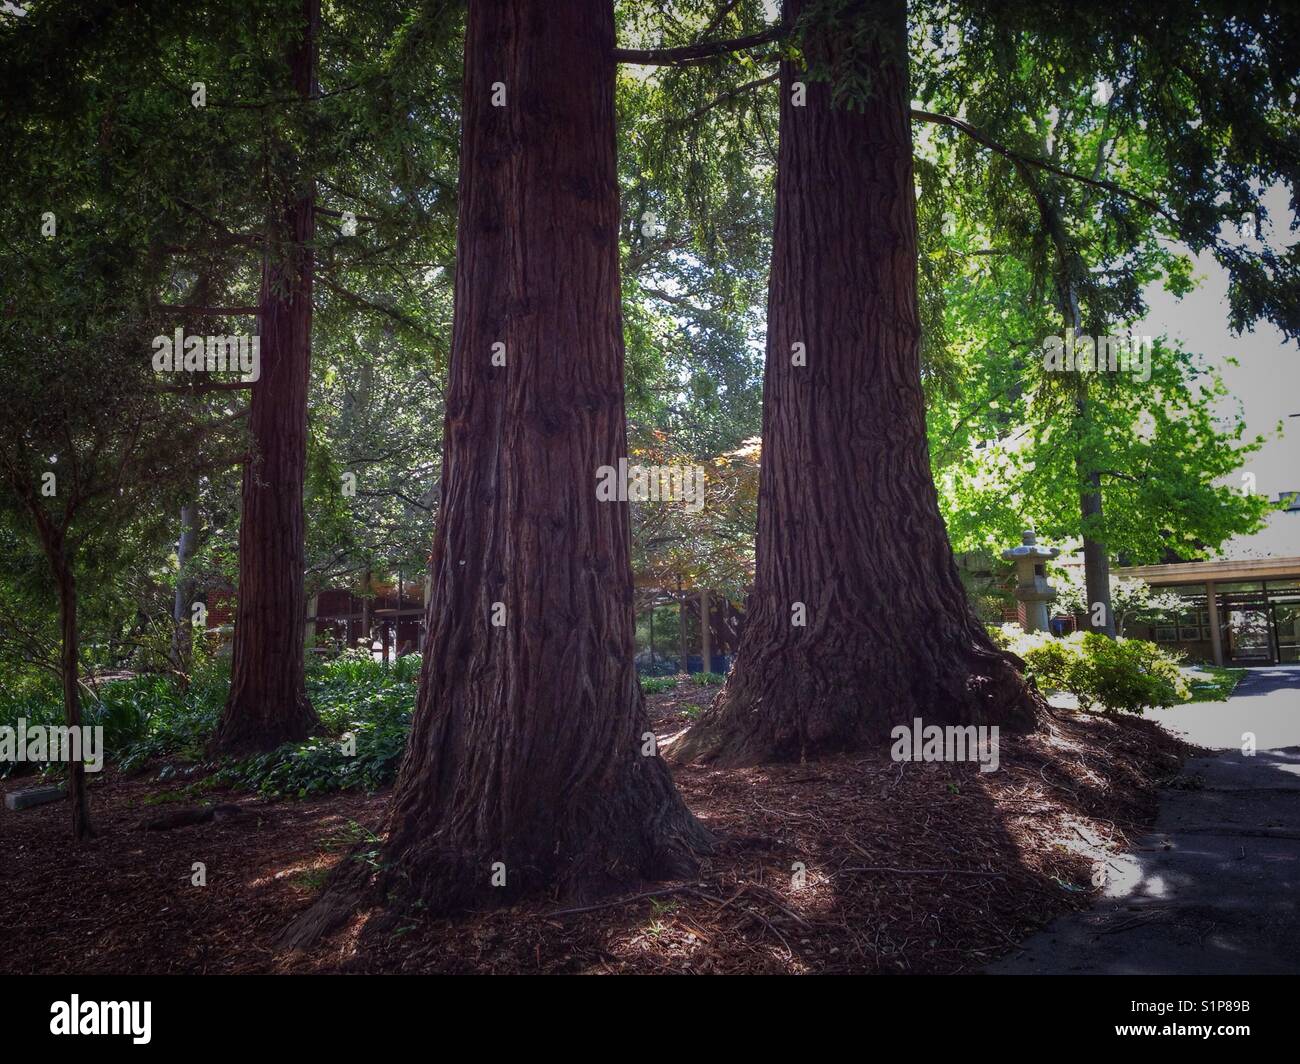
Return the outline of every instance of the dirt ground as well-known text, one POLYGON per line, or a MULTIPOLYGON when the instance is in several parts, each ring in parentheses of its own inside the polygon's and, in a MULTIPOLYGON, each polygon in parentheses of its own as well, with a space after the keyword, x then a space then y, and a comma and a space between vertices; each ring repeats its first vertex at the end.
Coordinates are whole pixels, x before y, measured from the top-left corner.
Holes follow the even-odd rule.
MULTIPOLYGON (((355 843, 374 837, 388 792, 269 803, 235 792, 208 797, 241 805, 243 815, 160 831, 141 830, 139 822, 179 808, 185 782, 158 781, 158 768, 131 780, 108 768, 93 781, 91 803, 98 837, 79 848, 70 845, 66 802, 0 815, 0 918, 6 931, 0 971, 15 973, 488 972, 504 973, 815 972, 959 973, 977 971, 1059 913, 1091 904, 1099 862, 1126 848, 1155 815, 1155 783, 1175 775, 1188 748, 1148 721, 1062 712, 1031 737, 1001 737, 1001 770, 983 775, 971 764, 895 763, 882 754, 745 770, 677 769, 674 776, 690 807, 720 839, 719 849, 692 883, 656 884, 575 912, 547 899, 445 921, 415 918, 382 935, 365 933, 366 913, 308 953, 286 955, 275 948, 277 935, 319 895, 329 871, 355 843), (194 886, 196 862, 204 866, 206 886, 194 886)), ((679 732, 710 692, 685 687, 647 699, 658 734, 679 732)), ((31 779, 0 781, 5 791, 31 785, 31 779)))

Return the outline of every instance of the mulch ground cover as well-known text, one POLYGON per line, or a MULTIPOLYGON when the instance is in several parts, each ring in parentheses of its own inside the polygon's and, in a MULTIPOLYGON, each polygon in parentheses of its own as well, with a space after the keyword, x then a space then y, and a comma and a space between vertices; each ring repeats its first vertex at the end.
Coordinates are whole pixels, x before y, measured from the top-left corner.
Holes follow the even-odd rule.
MULTIPOLYGON (((308 952, 286 953, 275 945, 279 933, 319 895, 330 869, 358 843, 373 840, 388 794, 334 794, 309 800, 269 802, 234 792, 204 792, 205 801, 238 804, 241 812, 163 831, 142 829, 140 823, 193 805, 192 781, 158 780, 158 769, 132 779, 107 769, 92 783, 92 818, 99 835, 80 847, 71 846, 64 801, 20 812, 0 811, 0 918, 6 933, 0 971, 13 973, 530 972, 958 973, 976 971, 1056 915, 1091 903, 1107 857, 1126 848, 1154 815, 1158 782, 1175 776, 1187 748, 1150 721, 1057 711, 1030 737, 1001 736, 999 771, 981 774, 974 764, 893 762, 888 755, 842 756, 812 763, 733 770, 677 768, 674 776, 689 806, 719 839, 718 849, 690 883, 655 884, 583 907, 545 899, 450 920, 413 917, 381 933, 367 930, 367 912, 308 952), (195 886, 196 863, 202 864, 206 886, 195 886)), ((677 733, 711 693, 685 686, 647 699, 657 733, 677 733)), ((0 781, 0 791, 30 785, 31 778, 0 781)))

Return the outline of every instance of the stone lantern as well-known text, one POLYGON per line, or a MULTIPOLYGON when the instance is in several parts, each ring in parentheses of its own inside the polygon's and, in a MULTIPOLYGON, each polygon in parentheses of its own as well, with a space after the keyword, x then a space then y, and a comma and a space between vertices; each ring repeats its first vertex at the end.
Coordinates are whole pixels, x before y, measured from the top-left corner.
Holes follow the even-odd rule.
POLYGON ((1035 532, 1030 528, 1022 533, 1022 545, 1004 550, 1001 554, 1002 559, 1015 562, 1017 582, 1014 592, 1016 599, 1025 604, 1023 627, 1026 632, 1049 631, 1049 620, 1047 604, 1056 598, 1057 592, 1046 580, 1046 562, 1057 557, 1060 549, 1037 545, 1035 532))

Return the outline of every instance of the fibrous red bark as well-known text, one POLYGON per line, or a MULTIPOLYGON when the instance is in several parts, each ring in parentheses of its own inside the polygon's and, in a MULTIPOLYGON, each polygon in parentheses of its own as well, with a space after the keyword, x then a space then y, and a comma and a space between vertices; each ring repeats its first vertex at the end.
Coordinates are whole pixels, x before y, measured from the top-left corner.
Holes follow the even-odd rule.
MULTIPOLYGON (((223 754, 273 749, 280 744, 305 738, 319 723, 305 692, 304 645, 306 623, 304 488, 306 457, 307 403, 311 350, 314 213, 314 190, 309 182, 272 223, 270 244, 264 259, 259 303, 260 377, 253 386, 248 422, 253 448, 243 472, 239 557, 238 608, 235 624, 231 684, 214 745, 223 754)), ((289 59, 295 89, 304 99, 313 95, 319 0, 303 0, 303 32, 289 59)))
POLYGON ((439 524, 431 561, 432 591, 417 711, 389 816, 380 887, 437 911, 489 905, 538 889, 579 897, 636 881, 691 873, 708 836, 684 806, 653 743, 633 662, 633 597, 627 504, 597 500, 597 470, 627 455, 619 279, 612 1, 577 0, 559 6, 502 0, 470 5, 466 41, 457 270, 439 524))
POLYGON ((834 36, 805 35, 804 56, 838 78, 850 62, 870 75, 870 96, 860 107, 836 107, 829 81, 814 81, 793 62, 782 62, 776 217, 769 297, 756 572, 737 660, 719 697, 674 752, 675 757, 737 764, 796 759, 877 743, 899 723, 967 723, 1030 727, 1040 700, 1017 672, 1017 660, 997 650, 969 608, 946 534, 930 469, 920 368, 915 197, 910 130, 905 0, 851 4, 834 36), (851 58, 841 42, 856 40, 861 51, 851 58))

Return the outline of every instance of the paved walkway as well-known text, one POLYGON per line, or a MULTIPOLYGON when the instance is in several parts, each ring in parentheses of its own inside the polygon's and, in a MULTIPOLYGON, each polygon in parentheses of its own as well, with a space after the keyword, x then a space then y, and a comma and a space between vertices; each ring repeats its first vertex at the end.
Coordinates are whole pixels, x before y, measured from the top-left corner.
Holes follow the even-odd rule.
POLYGON ((1141 840, 1136 851, 1113 860, 1105 894, 1090 911, 1065 915, 1021 943, 1021 949, 986 969, 993 974, 1197 974, 1300 973, 1300 665, 1250 669, 1227 703, 1198 703, 1158 712, 1154 719, 1198 745, 1224 751, 1214 756, 1188 760, 1182 778, 1189 786, 1164 790, 1153 833, 1141 840), (1243 732, 1255 733, 1257 754, 1242 755, 1243 732))

